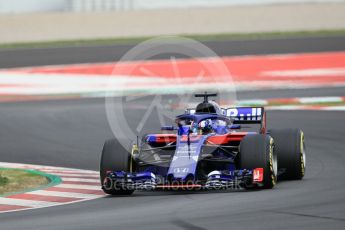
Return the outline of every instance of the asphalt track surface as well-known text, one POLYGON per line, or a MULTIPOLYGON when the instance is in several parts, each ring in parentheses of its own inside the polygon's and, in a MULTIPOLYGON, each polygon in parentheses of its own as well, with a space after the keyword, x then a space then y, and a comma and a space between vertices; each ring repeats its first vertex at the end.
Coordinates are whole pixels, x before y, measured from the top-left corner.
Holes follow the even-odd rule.
MULTIPOLYGON (((5 68, 31 66, 82 63, 107 62, 116 61, 122 58, 125 53, 132 48, 135 44, 130 44, 124 45, 118 44, 116 45, 75 46, 60 48, 18 49, 13 50, 9 49, 0 50, 0 68, 5 68)), ((341 51, 345 50, 345 36, 335 36, 331 37, 294 37, 283 39, 240 40, 222 41, 208 41, 202 42, 220 56, 249 55, 292 53, 314 52, 333 51, 341 51)), ((162 54, 152 57, 155 59, 163 59, 170 58, 170 54, 162 54)), ((178 54, 175 54, 176 59, 180 57, 178 54)))
MULTIPOLYGON (((240 229, 345 229, 345 182, 344 178, 345 150, 345 117, 343 112, 308 111, 269 111, 268 116, 268 126, 277 128, 298 127, 305 131, 307 150, 307 172, 304 180, 279 183, 274 189, 250 192, 242 191, 196 192, 138 192, 129 197, 106 197, 91 201, 56 207, 10 213, 0 214, 0 230, 15 229, 51 230, 70 229, 240 229)), ((78 100, 4 103, 0 105, 0 145, 1 161, 42 164, 97 170, 102 145, 104 140, 112 136, 105 113, 104 99, 84 99, 78 100)), ((333 89, 314 89, 309 91, 299 90, 291 90, 267 92, 249 92, 239 94, 240 98, 266 97, 283 95, 292 97, 298 94, 313 96, 321 94, 332 96, 333 89)), ((133 127, 144 113, 143 109, 133 107, 128 112, 128 120, 133 127)), ((154 116, 148 124, 149 128, 159 127, 154 116)), ((138 104, 147 103, 146 98, 133 102, 138 104)), ((338 88, 334 91, 340 95, 344 88, 338 88)))

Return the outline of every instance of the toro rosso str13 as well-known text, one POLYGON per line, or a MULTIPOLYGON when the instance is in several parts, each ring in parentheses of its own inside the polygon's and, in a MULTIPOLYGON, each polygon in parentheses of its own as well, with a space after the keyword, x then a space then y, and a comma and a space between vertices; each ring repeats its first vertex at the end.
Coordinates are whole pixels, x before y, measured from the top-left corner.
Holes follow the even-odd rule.
POLYGON ((176 117, 176 126, 165 126, 160 128, 166 133, 146 135, 131 146, 130 151, 123 148, 117 139, 112 139, 105 142, 102 153, 100 167, 100 174, 103 192, 113 195, 130 195, 136 190, 176 189, 212 189, 243 188, 247 189, 260 188, 270 189, 274 187, 278 179, 284 179, 297 180, 302 179, 305 173, 305 147, 303 131, 296 129, 276 129, 266 130, 266 114, 263 107, 250 107, 222 108, 208 98, 217 94, 196 94, 195 96, 205 98, 195 109, 187 109, 185 113, 176 117), (254 125, 259 126, 256 131, 243 131, 254 125))

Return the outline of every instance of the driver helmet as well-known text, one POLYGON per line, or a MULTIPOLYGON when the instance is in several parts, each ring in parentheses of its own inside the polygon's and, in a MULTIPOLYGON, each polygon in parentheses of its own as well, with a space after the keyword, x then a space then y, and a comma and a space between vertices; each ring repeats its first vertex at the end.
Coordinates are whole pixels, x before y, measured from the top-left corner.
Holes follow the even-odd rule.
POLYGON ((199 130, 200 130, 202 134, 206 134, 209 133, 213 131, 213 126, 212 121, 211 119, 207 119, 202 121, 199 123, 199 130))

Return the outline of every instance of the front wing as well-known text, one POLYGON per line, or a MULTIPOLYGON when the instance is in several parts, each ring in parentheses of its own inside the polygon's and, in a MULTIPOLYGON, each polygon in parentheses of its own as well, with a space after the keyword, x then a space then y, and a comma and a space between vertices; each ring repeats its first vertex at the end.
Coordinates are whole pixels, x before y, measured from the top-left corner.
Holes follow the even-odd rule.
POLYGON ((183 182, 175 180, 171 181, 162 179, 164 178, 158 176, 151 172, 132 173, 121 171, 111 171, 107 173, 107 177, 103 180, 102 189, 105 190, 125 190, 144 190, 148 191, 155 190, 189 190, 202 189, 206 190, 231 189, 237 189, 253 187, 259 187, 263 186, 263 178, 264 173, 263 168, 255 168, 257 169, 250 170, 242 169, 244 170, 222 171, 213 171, 209 173, 206 181, 191 181, 183 182))

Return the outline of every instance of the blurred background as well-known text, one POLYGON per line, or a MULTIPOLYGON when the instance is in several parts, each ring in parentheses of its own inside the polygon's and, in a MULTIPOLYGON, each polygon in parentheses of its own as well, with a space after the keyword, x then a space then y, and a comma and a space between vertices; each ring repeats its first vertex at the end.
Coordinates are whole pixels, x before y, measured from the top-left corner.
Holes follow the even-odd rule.
POLYGON ((188 0, 184 1, 168 0, 163 1, 155 0, 51 0, 47 1, 41 0, 28 0, 24 2, 19 0, 7 1, 9 0, 1 0, 0 3, 2 13, 14 13, 37 12, 45 12, 50 11, 54 12, 70 11, 74 12, 87 11, 115 11, 132 10, 155 9, 181 8, 204 7, 218 7, 236 5, 254 5, 265 4, 294 3, 307 2, 311 3, 328 2, 341 2, 341 0, 308 0, 304 1, 298 0, 188 0))
POLYGON ((337 0, 310 0, 306 1, 290 0, 220 0, 210 1, 204 0, 168 1, 150 0, 30 0, 25 1, 15 0, 0 0, 0 43, 19 43, 65 40, 75 40, 155 36, 164 35, 207 35, 237 33, 280 32, 295 31, 334 30, 344 29, 345 25, 344 7, 345 1, 337 0))

